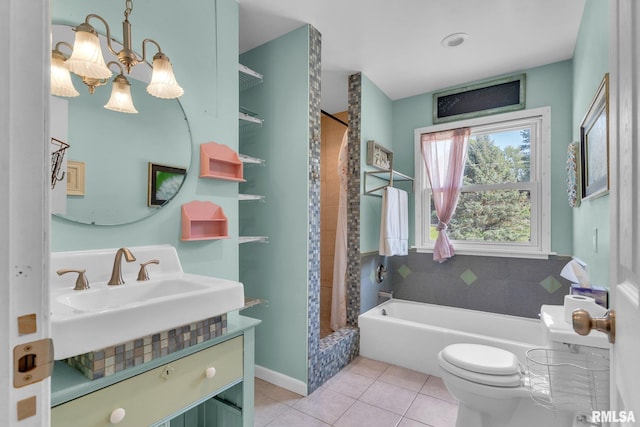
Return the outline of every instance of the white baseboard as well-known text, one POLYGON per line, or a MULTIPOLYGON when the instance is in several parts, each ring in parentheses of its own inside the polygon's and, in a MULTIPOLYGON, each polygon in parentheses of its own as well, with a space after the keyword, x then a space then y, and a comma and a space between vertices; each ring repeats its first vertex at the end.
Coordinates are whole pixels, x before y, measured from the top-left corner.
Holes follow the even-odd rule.
POLYGON ((307 384, 299 380, 261 366, 255 364, 255 377, 263 380, 303 396, 307 396, 307 384))

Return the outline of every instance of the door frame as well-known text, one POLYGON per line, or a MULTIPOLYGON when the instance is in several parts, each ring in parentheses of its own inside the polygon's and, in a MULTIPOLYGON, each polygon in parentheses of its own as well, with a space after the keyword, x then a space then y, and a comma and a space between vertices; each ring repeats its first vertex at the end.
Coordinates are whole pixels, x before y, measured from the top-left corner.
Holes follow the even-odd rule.
POLYGON ((49 176, 50 164, 48 118, 49 100, 50 25, 49 0, 5 0, 0 3, 0 49, 5 59, 0 70, 0 143, 2 150, 0 157, 0 259, 0 370, 0 426, 45 426, 50 424, 50 379, 18 388, 14 387, 14 369, 13 352, 15 346, 50 337, 48 287, 49 230, 50 226, 49 193, 49 176), (18 332, 18 317, 35 313, 35 332, 18 332), (18 401, 35 407, 35 414, 18 421, 18 401))

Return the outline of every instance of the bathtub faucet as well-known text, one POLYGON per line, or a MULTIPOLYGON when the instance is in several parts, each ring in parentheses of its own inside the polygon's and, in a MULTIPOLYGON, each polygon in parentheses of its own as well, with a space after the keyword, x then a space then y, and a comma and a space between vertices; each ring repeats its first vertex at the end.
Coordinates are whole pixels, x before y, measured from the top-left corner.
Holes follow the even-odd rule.
POLYGON ((378 293, 378 297, 382 298, 386 298, 390 300, 391 299, 393 298, 393 291, 386 292, 384 291, 379 291, 378 293))

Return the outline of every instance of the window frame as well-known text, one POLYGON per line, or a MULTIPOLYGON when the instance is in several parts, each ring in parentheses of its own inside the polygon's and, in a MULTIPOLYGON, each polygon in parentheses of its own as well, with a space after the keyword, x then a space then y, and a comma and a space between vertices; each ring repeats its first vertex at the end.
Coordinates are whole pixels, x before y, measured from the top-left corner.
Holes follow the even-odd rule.
MULTIPOLYGON (((480 128, 481 133, 497 132, 521 123, 528 125, 533 123, 539 139, 537 144, 531 134, 530 159, 531 157, 530 182, 498 184, 478 187, 484 190, 528 189, 531 196, 531 241, 526 243, 488 242, 476 241, 452 240, 457 254, 468 255, 546 259, 550 255, 554 254, 551 250, 551 187, 550 183, 551 167, 551 108, 548 106, 537 108, 423 127, 414 130, 415 188, 415 247, 418 252, 432 253, 435 241, 430 239, 431 199, 426 169, 421 151, 421 134, 443 131, 464 127, 470 127, 475 135, 474 129, 480 128)), ((466 189, 472 189, 477 186, 465 186, 466 189)))

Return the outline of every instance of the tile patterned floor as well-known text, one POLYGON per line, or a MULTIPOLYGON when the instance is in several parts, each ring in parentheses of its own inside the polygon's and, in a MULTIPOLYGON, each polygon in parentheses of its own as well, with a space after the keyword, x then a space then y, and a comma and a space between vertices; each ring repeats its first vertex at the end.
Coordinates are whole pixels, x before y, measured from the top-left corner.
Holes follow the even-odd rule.
POLYGON ((255 427, 262 427, 411 427, 454 427, 457 413, 457 402, 447 391, 441 379, 389 364, 362 357, 358 357, 334 377, 309 396, 304 397, 256 378, 255 389, 255 427))

